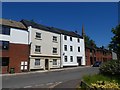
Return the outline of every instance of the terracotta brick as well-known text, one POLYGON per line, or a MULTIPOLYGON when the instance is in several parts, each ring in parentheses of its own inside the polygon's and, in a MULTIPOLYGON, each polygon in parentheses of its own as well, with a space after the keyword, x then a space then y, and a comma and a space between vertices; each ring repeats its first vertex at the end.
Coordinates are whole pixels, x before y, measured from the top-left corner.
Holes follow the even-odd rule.
MULTIPOLYGON (((9 57, 9 63, 8 70, 9 72, 6 73, 9 73, 10 72, 10 67, 11 68, 15 68, 15 73, 19 73, 23 71, 20 70, 21 66, 21 61, 25 61, 29 62, 29 46, 24 44, 14 44, 10 43, 9 46, 9 50, 3 50, 2 53, 2 57, 9 57)), ((3 71, 3 73, 5 73, 6 67, 2 67, 3 71)), ((27 72, 29 70, 28 68, 27 72)))
POLYGON ((90 54, 90 48, 86 48, 85 52, 86 58, 87 56, 86 61, 86 65, 92 65, 90 59, 91 56, 93 63, 95 62, 95 58, 96 56, 96 61, 99 61, 104 62, 112 59, 112 55, 111 52, 107 52, 105 56, 103 53, 103 51, 95 50, 95 52, 92 52, 92 57, 90 54), (110 53, 110 54, 109 55, 109 53, 110 53))

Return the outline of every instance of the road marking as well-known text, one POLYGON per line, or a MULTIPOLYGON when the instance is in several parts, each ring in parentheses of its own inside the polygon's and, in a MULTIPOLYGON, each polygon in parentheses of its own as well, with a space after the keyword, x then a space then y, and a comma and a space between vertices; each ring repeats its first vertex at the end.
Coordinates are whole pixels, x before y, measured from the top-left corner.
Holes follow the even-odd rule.
POLYGON ((50 85, 54 83, 48 83, 45 85, 50 85))
POLYGON ((54 82, 56 83, 48 88, 53 88, 59 84, 63 82, 54 82))
POLYGON ((23 88, 29 88, 33 86, 31 86, 26 86, 23 88))
POLYGON ((45 85, 43 84, 39 84, 41 85, 35 85, 36 87, 43 86, 45 85))

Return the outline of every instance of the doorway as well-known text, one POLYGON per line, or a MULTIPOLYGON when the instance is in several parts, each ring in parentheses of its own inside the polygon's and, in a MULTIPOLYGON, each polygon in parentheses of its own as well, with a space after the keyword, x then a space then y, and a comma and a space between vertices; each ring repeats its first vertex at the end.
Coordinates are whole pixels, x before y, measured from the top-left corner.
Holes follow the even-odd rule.
POLYGON ((93 59, 94 58, 90 57, 90 62, 92 66, 93 64, 93 59))
POLYGON ((77 60, 78 66, 81 66, 81 61, 82 57, 77 57, 77 60))
POLYGON ((48 70, 49 68, 49 60, 47 59, 45 59, 45 69, 48 70))
POLYGON ((2 57, 1 59, 0 57, 1 60, 0 61, 2 65, 2 73, 8 73, 9 71, 9 57, 2 57))

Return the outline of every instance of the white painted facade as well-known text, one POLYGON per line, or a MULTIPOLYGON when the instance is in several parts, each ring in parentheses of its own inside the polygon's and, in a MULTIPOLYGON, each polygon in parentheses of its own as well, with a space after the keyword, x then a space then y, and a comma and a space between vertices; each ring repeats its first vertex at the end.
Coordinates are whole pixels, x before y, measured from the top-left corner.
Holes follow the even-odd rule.
POLYGON ((26 30, 18 29, 14 28, 10 28, 10 35, 8 35, 0 34, 0 40, 7 41, 9 41, 9 43, 20 44, 28 44, 28 31, 26 30))
POLYGON ((30 51, 30 70, 37 69, 45 69, 45 60, 48 59, 48 67, 49 69, 54 68, 60 68, 60 34, 55 33, 39 29, 31 27, 31 26, 28 27, 29 35, 29 44, 31 45, 30 48, 31 46, 30 51), (41 47, 41 52, 39 53, 35 52, 35 46, 37 45, 41 47), (35 59, 40 59, 40 65, 35 65, 35 59), (41 33, 41 38, 39 39, 36 38, 36 33, 41 33), (53 47, 57 48, 57 53, 55 54, 53 54, 53 47), (53 36, 56 36, 57 38, 57 42, 53 42, 53 36), (53 59, 56 59, 57 61, 56 63, 58 64, 54 65, 53 64, 53 59))
POLYGON ((66 66, 78 66, 77 57, 81 57, 81 65, 85 65, 85 50, 84 43, 84 39, 80 38, 78 39, 80 40, 79 43, 77 39, 79 38, 75 37, 72 37, 72 41, 70 41, 70 36, 64 35, 61 34, 61 67, 66 66), (67 51, 64 50, 64 45, 67 45, 67 51), (73 56, 73 60, 71 63, 70 59, 70 56, 73 56), (74 47, 73 48, 73 51, 70 51, 70 46, 74 47), (64 36, 67 36, 67 40, 64 40, 64 36), (65 62, 65 56, 67 56, 67 62, 65 62), (80 52, 78 52, 78 47, 80 47, 80 52))

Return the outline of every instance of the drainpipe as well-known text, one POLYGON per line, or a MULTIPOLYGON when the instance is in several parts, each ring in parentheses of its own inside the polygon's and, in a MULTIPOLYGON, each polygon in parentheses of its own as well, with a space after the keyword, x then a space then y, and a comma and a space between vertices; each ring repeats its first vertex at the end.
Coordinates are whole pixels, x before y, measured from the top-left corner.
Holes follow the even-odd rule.
POLYGON ((63 65, 62 61, 63 63, 62 58, 63 54, 62 53, 62 42, 61 37, 62 39, 62 34, 60 34, 60 68, 63 68, 62 63, 63 65))
POLYGON ((30 33, 29 29, 31 29, 31 26, 29 26, 28 29, 28 41, 29 51, 29 55, 28 68, 29 72, 30 70, 30 56, 31 46, 32 42, 30 42, 30 33))

